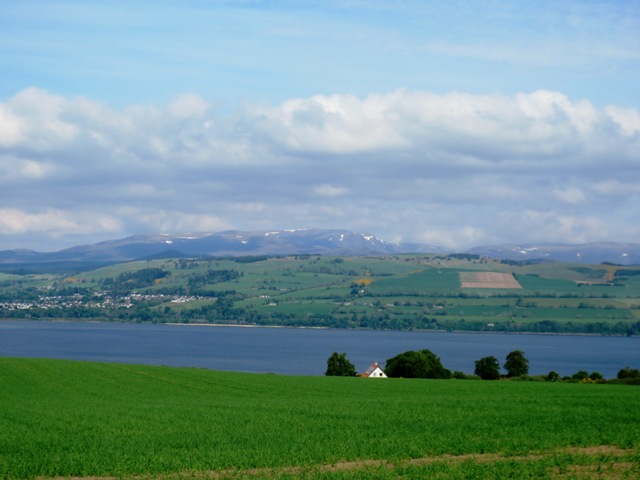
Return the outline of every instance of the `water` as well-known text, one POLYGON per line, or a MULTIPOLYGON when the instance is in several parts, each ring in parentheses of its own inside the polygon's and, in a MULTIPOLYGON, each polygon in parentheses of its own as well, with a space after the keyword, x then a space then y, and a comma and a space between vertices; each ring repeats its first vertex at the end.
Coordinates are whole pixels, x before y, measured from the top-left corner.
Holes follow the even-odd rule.
POLYGON ((49 358, 206 368, 218 370, 296 375, 324 375, 326 361, 333 351, 345 352, 358 371, 364 371, 373 361, 383 365, 387 359, 405 351, 427 348, 440 357, 447 369, 473 373, 475 360, 493 354, 503 365, 507 353, 516 349, 522 350, 530 361, 530 374, 545 374, 552 370, 564 375, 570 375, 580 370, 591 372, 597 371, 611 379, 625 366, 640 368, 640 338, 615 337, 467 333, 362 331, 354 330, 277 328, 252 328, 174 325, 153 325, 110 323, 0 321, 0 356, 49 358))

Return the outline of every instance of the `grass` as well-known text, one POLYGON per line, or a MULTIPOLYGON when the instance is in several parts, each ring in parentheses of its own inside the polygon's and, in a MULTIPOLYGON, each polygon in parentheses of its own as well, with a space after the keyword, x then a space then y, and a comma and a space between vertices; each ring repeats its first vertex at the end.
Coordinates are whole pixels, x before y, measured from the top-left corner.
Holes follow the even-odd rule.
POLYGON ((460 286, 458 271, 453 269, 443 269, 429 268, 424 270, 420 270, 398 276, 388 277, 382 278, 373 282, 369 288, 370 291, 375 294, 383 294, 389 291, 412 294, 417 295, 421 292, 427 291, 432 292, 448 292, 458 290, 460 286))
POLYGON ((72 476, 162 477, 215 475, 264 478, 443 478, 542 478, 577 466, 588 471, 614 463, 629 464, 629 479, 640 459, 640 394, 631 386, 520 382, 445 381, 391 379, 384 381, 330 377, 294 377, 232 373, 192 369, 45 360, 0 358, 0 479, 72 476), (606 446, 593 455, 593 446, 606 446))

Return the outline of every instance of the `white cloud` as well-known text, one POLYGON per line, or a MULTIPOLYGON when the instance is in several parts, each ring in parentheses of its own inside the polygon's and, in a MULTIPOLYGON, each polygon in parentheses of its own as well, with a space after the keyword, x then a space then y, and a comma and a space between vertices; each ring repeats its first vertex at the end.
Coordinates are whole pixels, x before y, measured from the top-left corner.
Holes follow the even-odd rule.
POLYGON ((66 235, 87 234, 98 234, 103 235, 107 233, 121 232, 121 225, 119 220, 111 216, 94 212, 70 212, 50 208, 40 212, 34 213, 12 208, 0 208, 0 235, 39 234, 43 233, 55 238, 66 235))
POLYGON ((168 110, 170 115, 177 120, 183 120, 189 118, 199 118, 203 117, 210 107, 207 102, 199 96, 191 93, 186 93, 178 96, 169 104, 168 110))
POLYGON ((603 196, 608 197, 621 197, 625 198, 631 195, 640 195, 640 183, 637 178, 631 178, 630 181, 610 180, 598 181, 593 184, 594 191, 603 196))
POLYGON ((129 227, 135 226, 137 232, 195 232, 218 231, 230 229, 233 226, 219 216, 209 213, 196 213, 179 210, 174 210, 160 206, 157 208, 130 206, 124 206, 117 209, 117 215, 123 219, 123 223, 129 227))
POLYGON ((563 189, 557 189, 553 191, 554 196, 563 202, 570 204, 577 204, 581 203, 585 201, 587 197, 583 191, 579 189, 574 187, 563 189))
POLYGON ((624 134, 630 136, 640 134, 640 113, 638 110, 629 108, 623 108, 610 105, 605 108, 606 114, 610 116, 624 134))
POLYGON ((314 193, 319 196, 324 197, 333 197, 331 198, 340 197, 349 194, 349 189, 343 187, 326 184, 321 184, 323 185, 318 185, 314 187, 314 193))
POLYGON ((0 154, 0 184, 19 182, 23 180, 32 180, 43 179, 53 171, 51 166, 41 161, 38 161, 27 158, 21 158, 11 155, 4 155, 0 154))
POLYGON ((70 101, 61 96, 52 94, 46 91, 35 88, 28 88, 19 93, 9 100, 5 105, 22 126, 21 135, 14 138, 13 145, 22 144, 35 151, 48 151, 52 148, 56 148, 69 143, 74 140, 80 127, 64 118, 69 112, 70 101))
MULTIPOLYGON (((529 94, 520 94, 516 95, 517 104, 528 119, 540 126, 544 125, 549 128, 558 127, 572 129, 581 136, 589 135, 598 121, 598 113, 594 106, 586 101, 571 102, 567 96, 557 92, 540 90, 529 94)), ((550 135, 550 131, 546 131, 545 136, 550 135)))
POLYGON ((606 226, 606 221, 591 215, 585 214, 579 216, 565 214, 555 211, 526 210, 521 212, 505 212, 501 215, 504 221, 509 221, 514 228, 525 229, 527 233, 523 240, 529 242, 585 243, 610 238, 606 226))
POLYGON ((375 154, 364 161, 371 165, 379 158, 392 158, 417 164, 440 163, 445 155, 450 163, 481 168, 497 165, 521 165, 524 160, 527 168, 538 168, 543 161, 580 163, 601 155, 603 143, 607 153, 625 161, 640 147, 640 114, 637 110, 609 107, 599 110, 587 101, 572 101, 558 92, 540 91, 512 96, 452 93, 439 95, 428 92, 399 90, 385 94, 372 94, 362 99, 349 95, 332 95, 290 100, 276 106, 250 107, 231 116, 215 118, 204 100, 195 95, 182 94, 164 109, 134 106, 117 111, 83 98, 68 99, 32 88, 18 94, 0 107, 0 120, 16 125, 4 138, 8 151, 53 155, 59 162, 71 162, 80 157, 91 157, 96 161, 121 163, 127 166, 178 163, 182 166, 257 164, 282 164, 288 156, 333 155, 375 154))
POLYGON ((421 243, 437 246, 443 246, 452 249, 464 249, 471 245, 477 245, 486 242, 487 234, 481 229, 470 226, 462 227, 448 227, 438 226, 419 233, 416 238, 421 243))
POLYGON ((601 238, 605 235, 640 235, 632 203, 639 193, 640 114, 634 109, 611 106, 600 108, 585 100, 573 100, 561 93, 543 90, 509 96, 399 90, 360 97, 349 95, 331 95, 289 100, 277 105, 249 106, 225 115, 216 114, 201 97, 184 93, 166 106, 128 106, 119 110, 83 97, 69 98, 29 88, 0 104, 0 122, 14 126, 0 133, 0 181, 2 189, 1 235, 74 235, 101 236, 106 232, 175 231, 307 227, 340 227, 372 232, 380 236, 460 247, 515 238, 553 241, 601 238))
POLYGON ((255 108, 250 112, 264 132, 287 148, 296 151, 325 151, 335 153, 348 153, 379 148, 402 147, 406 142, 393 127, 393 112, 389 110, 394 106, 396 98, 400 93, 385 95, 372 94, 361 100, 351 95, 314 96, 308 99, 296 99, 287 101, 276 107, 267 107, 255 108))
MULTIPOLYGON (((456 93, 438 95, 426 92, 411 92, 399 90, 388 94, 371 95, 361 100, 349 95, 317 96, 307 100, 292 100, 275 107, 267 107, 249 112, 254 118, 255 127, 285 148, 295 153, 349 154, 393 150, 404 155, 421 156, 426 161, 436 153, 448 156, 455 163, 476 166, 500 163, 515 165, 527 158, 537 161, 528 165, 533 169, 542 161, 565 162, 579 160, 591 160, 589 156, 601 154, 601 141, 607 142, 607 152, 629 157, 628 141, 615 152, 614 139, 627 135, 634 120, 621 121, 622 114, 610 108, 605 111, 599 110, 587 101, 572 102, 564 95, 556 92, 540 91, 508 97, 500 95, 475 95, 456 93), (581 158, 573 159, 567 152, 581 154, 581 158), (615 114, 621 123, 610 121, 615 114)), ((632 140, 633 148, 640 146, 640 138, 632 140)), ((623 116, 632 120, 632 110, 623 116)))
POLYGON ((10 146, 18 142, 22 135, 22 131, 24 127, 22 120, 16 115, 5 105, 0 105, 0 146, 10 146))

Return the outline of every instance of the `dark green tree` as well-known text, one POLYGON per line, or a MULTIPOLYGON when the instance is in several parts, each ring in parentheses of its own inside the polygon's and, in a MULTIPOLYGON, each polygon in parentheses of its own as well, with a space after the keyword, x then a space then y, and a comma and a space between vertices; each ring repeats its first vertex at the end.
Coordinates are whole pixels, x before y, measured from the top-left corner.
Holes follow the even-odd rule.
POLYGON ((354 365, 346 358, 346 353, 339 354, 334 351, 327 361, 327 369, 325 373, 326 376, 356 376, 356 371, 354 365))
POLYGON ((617 378, 620 379, 625 379, 629 378, 634 379, 640 378, 640 370, 628 366, 626 367, 621 369, 617 374, 617 378))
POLYGON ((581 370, 572 375, 571 379, 577 381, 581 381, 587 379, 585 378, 589 378, 589 375, 587 371, 581 370))
POLYGON ((484 380, 494 380, 500 378, 500 368, 498 360, 493 356, 487 356, 475 361, 475 371, 474 373, 484 380))
POLYGON ((516 377, 528 374, 529 370, 529 361, 525 358, 524 353, 520 350, 514 350, 507 355, 506 360, 504 367, 507 371, 507 377, 516 377))
POLYGON ((556 372, 552 370, 549 373, 546 377, 547 382, 548 381, 552 381, 554 382, 559 381, 560 377, 560 375, 556 372))
POLYGON ((389 377, 447 379, 452 377, 451 372, 443 367, 439 358, 434 353, 427 349, 419 351, 407 351, 387 360, 385 368, 385 372, 389 377))

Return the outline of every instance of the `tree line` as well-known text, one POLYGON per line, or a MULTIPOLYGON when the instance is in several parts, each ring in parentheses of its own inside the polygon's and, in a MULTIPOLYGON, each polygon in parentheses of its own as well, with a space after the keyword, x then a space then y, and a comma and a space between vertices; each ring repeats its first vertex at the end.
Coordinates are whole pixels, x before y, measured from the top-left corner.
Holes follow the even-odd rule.
MULTIPOLYGON (((507 373, 503 375, 500 371, 500 361, 494 356, 486 356, 475 361, 474 375, 470 376, 458 371, 451 372, 442 365, 440 358, 427 349, 416 351, 407 351, 386 360, 384 371, 387 376, 392 378, 461 379, 477 378, 483 380, 513 379, 532 380, 587 382, 603 383, 606 379, 598 372, 589 373, 582 370, 577 372, 571 376, 561 377, 557 372, 551 371, 545 376, 529 377, 529 361, 522 350, 515 350, 508 353, 503 366, 507 373)), ((358 376, 355 367, 344 353, 333 352, 327 361, 326 376, 358 376)), ((640 385, 640 370, 626 366, 617 373, 616 383, 626 383, 640 385)))

